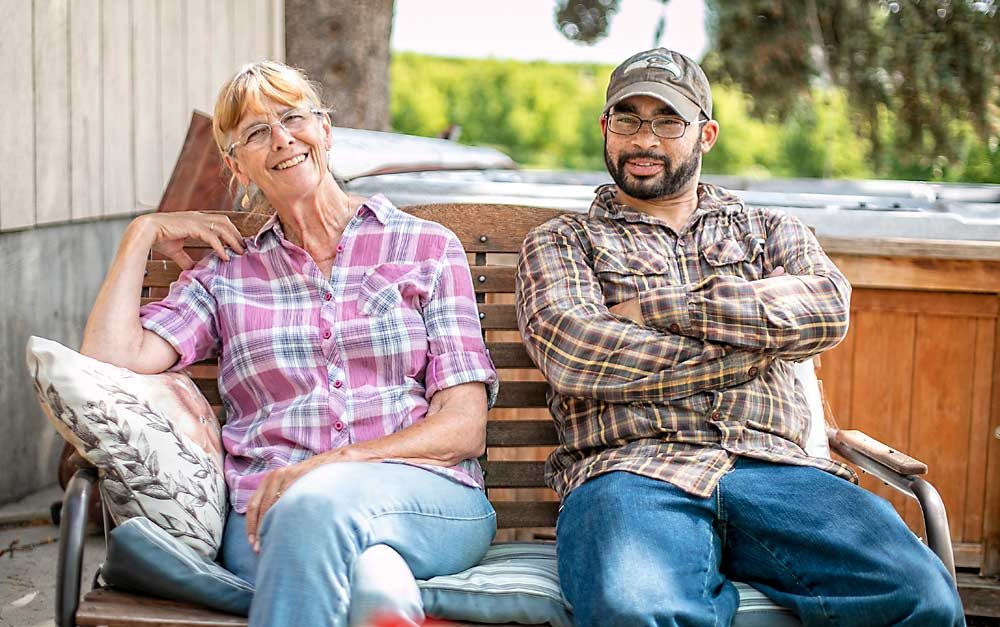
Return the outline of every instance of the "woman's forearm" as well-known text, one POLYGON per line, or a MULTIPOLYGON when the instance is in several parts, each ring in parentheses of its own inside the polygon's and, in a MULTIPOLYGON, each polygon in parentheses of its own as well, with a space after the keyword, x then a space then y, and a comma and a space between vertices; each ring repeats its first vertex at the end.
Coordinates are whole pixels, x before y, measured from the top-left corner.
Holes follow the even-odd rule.
POLYGON ((161 372, 173 364, 151 363, 142 349, 147 332, 141 326, 139 316, 141 290, 144 277, 146 261, 155 236, 152 227, 144 217, 138 217, 127 228, 90 313, 84 333, 80 352, 96 359, 141 372, 161 372))
POLYGON ((466 459, 480 456, 485 450, 487 407, 485 387, 480 383, 468 383, 439 391, 432 400, 427 416, 422 420, 398 432, 373 440, 358 443, 327 453, 331 461, 341 461, 346 458, 353 461, 376 461, 386 459, 402 459, 413 462, 442 466, 452 466, 466 459))
MULTIPOLYGON (((378 439, 354 444, 342 453, 355 461, 377 461, 387 459, 400 459, 412 462, 448 467, 482 454, 485 449, 485 420, 455 412, 442 411, 403 430, 378 439)), ((336 459, 338 451, 330 451, 336 459)))

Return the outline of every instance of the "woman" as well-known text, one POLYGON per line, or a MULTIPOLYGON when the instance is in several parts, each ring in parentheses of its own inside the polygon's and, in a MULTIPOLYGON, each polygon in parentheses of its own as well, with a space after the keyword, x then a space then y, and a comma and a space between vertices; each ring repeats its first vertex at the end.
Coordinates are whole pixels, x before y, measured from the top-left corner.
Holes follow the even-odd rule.
POLYGON ((332 125, 313 88, 300 71, 271 61, 246 66, 221 89, 215 108, 213 133, 226 164, 241 187, 258 189, 254 210, 273 211, 274 217, 252 238, 243 239, 228 218, 194 213, 151 214, 138 217, 128 227, 85 329, 82 353, 144 374, 180 369, 205 358, 220 356, 219 386, 228 418, 223 430, 226 476, 232 507, 220 552, 223 565, 256 585, 250 625, 338 625, 363 622, 374 606, 419 619, 419 596, 413 579, 461 571, 479 561, 495 533, 495 515, 483 492, 477 457, 484 451, 487 400, 496 396, 497 375, 483 345, 467 258, 455 236, 441 226, 401 213, 383 195, 360 199, 341 191, 326 164, 332 125), (139 296, 145 260, 151 247, 171 257, 185 270, 163 301, 140 308, 139 296), (195 266, 182 249, 185 238, 203 239, 215 251, 195 266))

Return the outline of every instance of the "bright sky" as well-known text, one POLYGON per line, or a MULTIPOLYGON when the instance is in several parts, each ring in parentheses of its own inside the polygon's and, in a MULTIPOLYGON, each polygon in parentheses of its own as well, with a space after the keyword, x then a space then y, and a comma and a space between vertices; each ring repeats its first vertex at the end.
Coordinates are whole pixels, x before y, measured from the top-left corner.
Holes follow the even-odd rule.
MULTIPOLYGON (((396 0, 391 46, 394 51, 410 51, 451 57, 478 58, 490 57, 565 62, 595 62, 616 65, 635 53, 653 46, 655 28, 662 11, 662 4, 657 0, 621 0, 619 12, 612 19, 609 36, 593 46, 572 43, 556 29, 554 18, 555 0, 396 0)), ((667 6, 666 31, 660 44, 700 60, 707 47, 704 0, 670 0, 667 6)))

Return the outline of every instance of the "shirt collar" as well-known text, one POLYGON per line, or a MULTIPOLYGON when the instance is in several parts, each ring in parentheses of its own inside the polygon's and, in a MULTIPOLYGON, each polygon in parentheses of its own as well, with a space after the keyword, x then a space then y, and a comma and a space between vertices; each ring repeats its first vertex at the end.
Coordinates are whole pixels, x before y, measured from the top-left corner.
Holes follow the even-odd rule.
MULTIPOLYGON (((363 218, 368 214, 374 215, 381 224, 386 225, 393 211, 399 210, 383 194, 379 193, 367 199, 361 204, 356 213, 356 217, 363 218)), ((252 239, 254 245, 259 246, 262 237, 268 232, 273 232, 280 239, 284 239, 284 233, 276 212, 269 218, 252 239)))
MULTIPOLYGON (((592 217, 633 222, 660 223, 656 219, 617 200, 618 187, 614 184, 605 184, 595 188, 595 198, 588 213, 592 217)), ((716 212, 729 215, 742 212, 745 208, 742 199, 725 189, 713 184, 700 182, 697 187, 698 205, 694 213, 696 216, 712 214, 716 212)))

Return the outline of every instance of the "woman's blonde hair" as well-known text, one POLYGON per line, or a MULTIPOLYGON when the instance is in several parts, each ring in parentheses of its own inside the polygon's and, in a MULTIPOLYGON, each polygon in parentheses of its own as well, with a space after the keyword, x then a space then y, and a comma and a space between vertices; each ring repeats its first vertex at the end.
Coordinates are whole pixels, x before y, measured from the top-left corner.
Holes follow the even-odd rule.
MULTIPOLYGON (((213 118, 213 137, 220 152, 224 157, 233 140, 232 133, 246 114, 267 112, 275 103, 291 107, 301 107, 322 108, 318 86, 306 78, 303 71, 276 61, 266 60, 243 66, 220 90, 215 104, 213 118)), ((246 193, 251 196, 252 212, 273 213, 273 209, 252 183, 246 193)), ((315 167, 326 170, 326 153, 320 146, 313 146, 311 150, 315 167)), ((234 174, 229 183, 235 192, 238 185, 234 174)))

